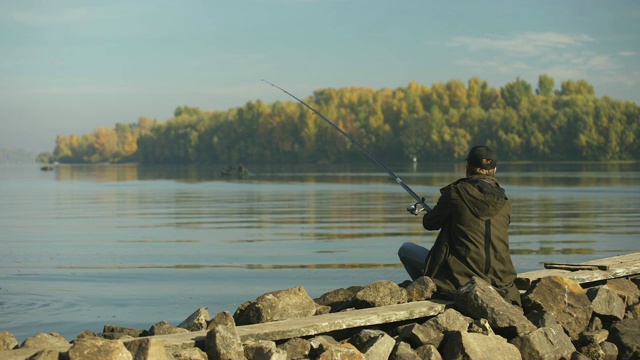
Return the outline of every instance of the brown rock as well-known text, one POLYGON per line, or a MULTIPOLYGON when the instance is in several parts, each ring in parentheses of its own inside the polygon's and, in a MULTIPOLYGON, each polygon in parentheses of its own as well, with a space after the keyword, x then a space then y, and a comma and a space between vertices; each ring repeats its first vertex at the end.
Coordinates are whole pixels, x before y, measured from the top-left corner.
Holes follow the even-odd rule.
POLYGON ((624 360, 625 359, 640 359, 640 320, 634 319, 623 319, 613 325, 609 331, 609 336, 608 341, 616 345, 618 349, 618 359, 624 360))
POLYGON ((277 345, 277 347, 285 351, 287 354, 288 359, 301 359, 308 358, 309 353, 311 348, 309 341, 299 338, 292 338, 281 344, 277 345))
POLYGON ((482 359, 503 360, 511 360, 522 359, 521 355, 517 348, 513 344, 509 344, 503 337, 497 336, 489 336, 476 333, 457 332, 448 332, 440 348, 440 353, 444 359, 459 359, 478 360, 482 359))
POLYGON ((576 351, 576 349, 568 336, 560 325, 555 325, 550 327, 542 327, 528 334, 522 335, 511 340, 510 343, 517 347, 523 359, 555 359, 570 358, 572 353, 576 351))
POLYGON ((205 343, 205 349, 209 360, 244 360, 244 350, 240 338, 237 333, 236 326, 233 318, 230 313, 225 311, 217 314, 210 323, 211 330, 207 332, 205 343))
POLYGON ((523 300, 523 306, 526 312, 537 311, 547 311, 553 314, 556 320, 564 329, 568 333, 570 337, 575 339, 581 332, 585 330, 591 318, 592 312, 592 306, 586 293, 578 283, 570 279, 559 276, 549 276, 537 280, 533 283, 531 288, 525 293, 523 300))
POLYGON ((14 335, 6 331, 0 331, 0 351, 8 350, 12 350, 18 346, 18 342, 14 335))
POLYGON ((606 286, 599 286, 587 289, 586 294, 592 304, 593 312, 601 317, 611 317, 613 321, 623 319, 625 312, 625 303, 616 292, 606 286))
POLYGON ((172 355, 168 353, 161 341, 153 338, 142 338, 126 342, 125 346, 132 355, 135 360, 174 360, 172 355))
POLYGON ((41 350, 39 351, 27 358, 27 360, 59 360, 64 353, 55 350, 45 349, 46 350, 41 350))
POLYGON ((433 295, 437 290, 437 286, 431 278, 423 276, 408 284, 405 288, 407 292, 407 298, 409 302, 415 301, 419 301, 431 299, 433 295))
POLYGON ((209 322, 211 318, 207 308, 202 307, 197 310, 181 323, 177 327, 186 329, 191 332, 195 331, 199 331, 206 330, 209 322))
POLYGON ((626 306, 630 306, 636 304, 640 301, 640 290, 636 284, 630 280, 625 278, 616 279, 608 280, 605 286, 609 288, 618 294, 625 302, 626 306))
POLYGON ((350 305, 357 309, 370 308, 405 303, 407 302, 407 291, 395 283, 387 280, 381 280, 372 283, 366 286, 355 295, 352 300, 350 305))
POLYGON ((316 304, 306 291, 302 286, 292 288, 273 292, 262 295, 253 301, 244 303, 238 308, 233 316, 237 325, 245 325, 270 322, 275 321, 312 316, 316 313, 316 304))
POLYGON ((337 312, 342 310, 346 308, 352 299, 359 291, 364 288, 361 286, 352 286, 350 287, 337 289, 326 293, 314 300, 319 305, 330 306, 332 312, 337 312))
POLYGON ((60 334, 54 333, 39 333, 34 336, 26 339, 20 346, 20 348, 47 349, 57 350, 61 351, 65 351, 71 347, 71 344, 64 339, 60 334))
POLYGON ((97 338, 85 338, 73 343, 67 354, 68 360, 91 360, 95 359, 106 360, 133 360, 133 356, 121 342, 97 338))

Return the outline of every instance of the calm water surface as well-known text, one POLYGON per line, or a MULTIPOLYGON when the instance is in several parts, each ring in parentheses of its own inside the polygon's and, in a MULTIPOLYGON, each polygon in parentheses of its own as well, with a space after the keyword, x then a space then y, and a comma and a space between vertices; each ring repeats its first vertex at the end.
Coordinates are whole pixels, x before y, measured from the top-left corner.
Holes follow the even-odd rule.
MULTIPOLYGON (((50 172, 40 171, 36 165, 0 165, 0 329, 13 333, 20 341, 39 332, 58 332, 70 341, 83 330, 101 331, 105 323, 146 329, 162 319, 176 325, 198 308, 207 306, 212 314, 225 310, 233 313, 241 303, 264 293, 302 285, 313 298, 339 287, 366 284, 383 279, 399 282, 409 278, 397 261, 396 249, 407 240, 430 247, 438 233, 423 230, 420 219, 404 211, 414 200, 375 167, 365 164, 345 166, 250 166, 251 176, 245 179, 224 178, 220 173, 224 166, 198 167, 176 166, 152 167, 129 165, 61 166, 50 172)), ((640 225, 640 164, 502 164, 497 177, 515 204, 510 233, 512 258, 519 272, 541 268, 543 262, 577 262, 639 251, 640 225)), ((464 174, 463 165, 430 165, 418 163, 390 166, 410 187, 434 205, 440 188, 464 174)))

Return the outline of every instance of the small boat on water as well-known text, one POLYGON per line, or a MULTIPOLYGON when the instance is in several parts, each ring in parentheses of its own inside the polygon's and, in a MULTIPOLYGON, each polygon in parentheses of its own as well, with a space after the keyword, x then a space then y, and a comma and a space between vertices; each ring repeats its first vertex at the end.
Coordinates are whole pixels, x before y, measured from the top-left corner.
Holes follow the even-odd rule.
POLYGON ((43 165, 40 169, 43 171, 50 171, 54 170, 54 166, 50 164, 47 164, 43 165))

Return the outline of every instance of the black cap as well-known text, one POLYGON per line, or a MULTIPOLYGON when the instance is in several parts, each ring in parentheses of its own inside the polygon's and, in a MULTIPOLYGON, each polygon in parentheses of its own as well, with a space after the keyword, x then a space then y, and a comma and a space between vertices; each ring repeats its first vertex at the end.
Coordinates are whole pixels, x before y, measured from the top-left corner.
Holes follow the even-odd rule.
POLYGON ((473 167, 487 170, 495 168, 497 164, 497 155, 493 150, 486 146, 474 146, 470 151, 466 159, 469 165, 473 167))

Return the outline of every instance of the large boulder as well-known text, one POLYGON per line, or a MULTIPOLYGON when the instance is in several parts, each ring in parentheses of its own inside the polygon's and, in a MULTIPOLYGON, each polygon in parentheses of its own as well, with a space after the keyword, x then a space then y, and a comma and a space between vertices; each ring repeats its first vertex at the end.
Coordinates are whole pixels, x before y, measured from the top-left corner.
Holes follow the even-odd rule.
POLYGON ((586 292, 587 296, 591 302, 594 313, 601 317, 601 319, 606 319, 610 322, 621 320, 624 316, 626 307, 625 302, 617 293, 605 285, 606 286, 600 286, 589 288, 586 292))
POLYGON ((205 350, 209 360, 244 360, 245 358, 241 340, 237 332, 236 325, 233 318, 229 312, 224 311, 217 314, 212 320, 210 326, 211 330, 207 332, 205 340, 205 350))
POLYGON ((559 324, 554 326, 540 328, 528 334, 522 335, 511 340, 510 342, 517 347, 524 359, 560 359, 564 358, 569 359, 576 350, 571 340, 559 324))
POLYGON ((628 319, 624 319, 614 324, 609 331, 609 336, 608 341, 616 345, 619 351, 618 358, 622 360, 629 359, 640 359, 640 320, 629 318, 628 319))
POLYGON ((440 353, 444 359, 459 359, 478 360, 482 359, 503 360, 513 360, 522 359, 521 355, 517 347, 509 343, 503 337, 492 335, 485 335, 477 333, 471 333, 456 331, 446 333, 443 343, 440 348, 440 353))
POLYGON ((524 315, 521 308, 508 302, 490 285, 485 281, 478 277, 473 277, 469 282, 457 290, 454 296, 455 308, 465 315, 477 320, 483 318, 487 319, 495 333, 503 336, 509 339, 534 331, 536 328, 524 315))
POLYGON ((197 310, 193 313, 186 319, 178 325, 178 328, 183 328, 191 332, 195 331, 199 331, 206 330, 210 319, 210 315, 207 308, 202 307, 197 310))
POLYGON ((20 347, 20 348, 39 349, 49 349, 53 350, 64 351, 68 350, 72 345, 64 339, 60 334, 56 333, 39 333, 34 336, 28 338, 24 340, 20 347))
POLYGON ((319 305, 324 306, 328 306, 331 308, 331 312, 337 312, 347 308, 351 300, 359 291, 363 289, 363 286, 351 286, 346 288, 340 288, 326 293, 322 295, 318 298, 313 300, 319 305))
POLYGON ((6 331, 0 331, 0 351, 8 350, 12 350, 18 346, 18 342, 15 336, 12 334, 6 331))
POLYGON ((547 311, 553 314, 554 318, 564 329, 569 335, 573 339, 577 338, 579 334, 585 330, 589 324, 593 312, 591 302, 582 288, 578 283, 570 279, 559 276, 549 276, 534 281, 531 288, 524 294, 523 301, 523 306, 526 312, 537 311, 547 311))
POLYGON ((174 360, 174 358, 165 348, 164 344, 159 340, 147 337, 148 338, 141 338, 124 343, 125 346, 136 360, 174 360))
POLYGON ((437 287, 435 283, 431 278, 424 276, 418 278, 414 281, 409 284, 405 287, 407 293, 407 297, 409 302, 426 300, 431 299, 433 295, 436 291, 437 287))
POLYGON ((252 301, 243 303, 236 311, 233 317, 237 326, 261 323, 313 316, 316 311, 316 304, 312 298, 308 295, 304 287, 300 286, 292 288, 273 292, 265 294, 252 301))
POLYGON ((76 341, 67 353, 67 360, 86 360, 90 359, 113 360, 133 360, 133 356, 121 342, 105 339, 89 337, 76 341))
POLYGON ((636 304, 640 301, 640 290, 636 284, 632 281, 628 279, 623 278, 608 280, 605 286, 609 288, 618 294, 625 302, 627 306, 630 306, 636 304))
POLYGON ((356 294, 351 301, 350 306, 354 307, 358 309, 378 307, 399 304, 407 302, 407 291, 396 283, 386 280, 381 280, 372 283, 366 286, 358 292, 356 294))

